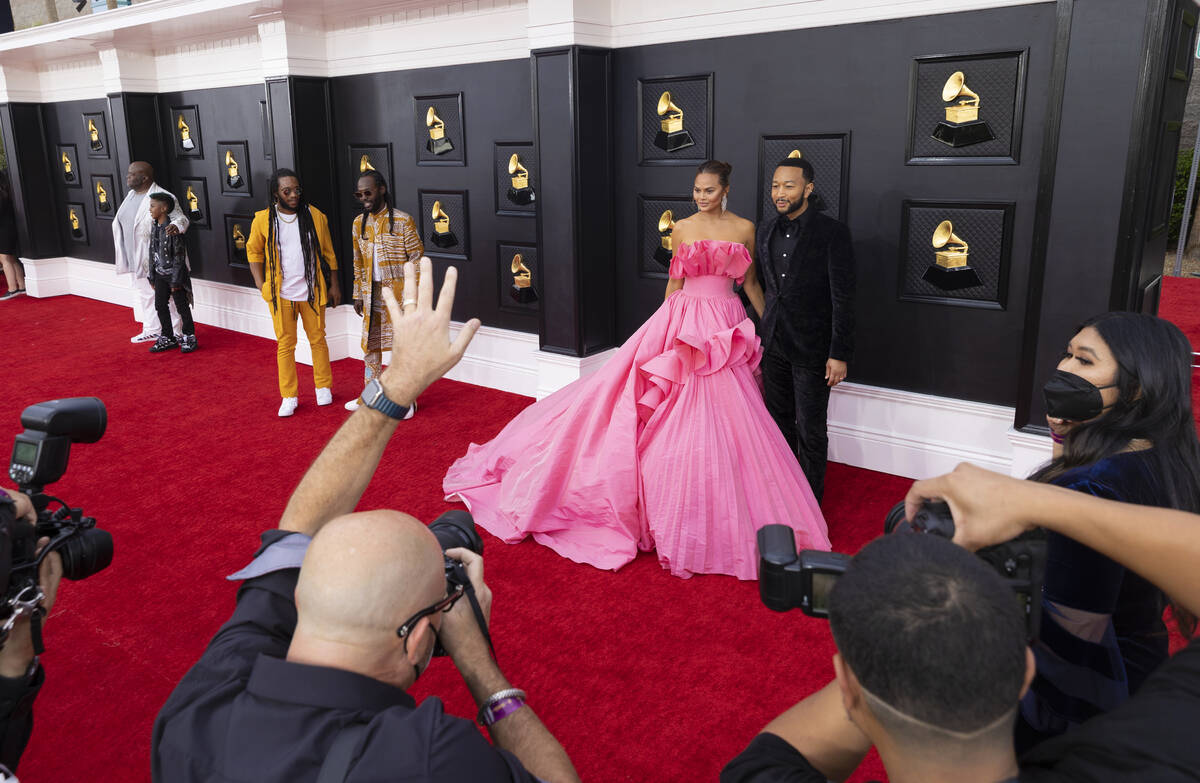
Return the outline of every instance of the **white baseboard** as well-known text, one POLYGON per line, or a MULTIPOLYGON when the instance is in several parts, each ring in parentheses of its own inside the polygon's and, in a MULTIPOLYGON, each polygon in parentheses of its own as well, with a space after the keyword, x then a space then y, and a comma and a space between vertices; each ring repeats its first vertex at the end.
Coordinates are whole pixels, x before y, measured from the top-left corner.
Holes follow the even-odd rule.
MULTIPOLYGON (((830 460, 909 478, 924 478, 947 472, 963 461, 1022 478, 1051 456, 1050 438, 1013 430, 1013 408, 844 382, 832 392, 829 409, 830 460)), ((451 379, 541 399, 573 381, 599 370, 616 349, 580 359, 541 351, 537 335, 481 326, 463 360, 446 375, 451 379)), ((27 285, 30 296, 43 297, 70 294, 132 307, 132 292, 127 276, 116 276, 113 265, 67 257, 25 261, 27 285)), ((254 288, 195 280, 195 321, 269 339, 275 338, 267 305, 254 288)), ((361 358, 361 320, 348 305, 327 311, 326 337, 332 359, 361 358)), ((311 351, 301 328, 296 360, 311 365, 311 351)))

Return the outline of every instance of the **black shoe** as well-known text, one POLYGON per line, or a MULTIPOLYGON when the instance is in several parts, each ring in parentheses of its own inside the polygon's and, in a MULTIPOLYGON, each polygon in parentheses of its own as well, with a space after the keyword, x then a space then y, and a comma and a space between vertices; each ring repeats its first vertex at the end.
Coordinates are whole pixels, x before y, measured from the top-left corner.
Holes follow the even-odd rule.
POLYGON ((180 339, 181 353, 189 353, 197 350, 198 346, 196 336, 194 335, 185 335, 180 339))
POLYGON ((159 353, 179 347, 179 343, 174 336, 169 337, 164 335, 160 335, 155 342, 149 349, 150 353, 159 353))

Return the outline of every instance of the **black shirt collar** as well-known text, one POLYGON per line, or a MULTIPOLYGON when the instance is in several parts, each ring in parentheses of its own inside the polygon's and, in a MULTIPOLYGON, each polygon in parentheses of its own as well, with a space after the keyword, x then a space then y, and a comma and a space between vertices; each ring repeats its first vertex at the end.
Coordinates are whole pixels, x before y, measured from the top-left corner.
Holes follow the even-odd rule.
POLYGON ((260 654, 252 669, 246 689, 248 693, 281 702, 333 709, 360 710, 379 712, 395 706, 402 706, 413 709, 417 706, 414 699, 403 690, 369 677, 345 670, 290 662, 286 660, 260 654))
POLYGON ((812 213, 814 211, 811 202, 808 207, 799 215, 793 220, 788 218, 786 214, 778 215, 777 222, 777 226, 779 230, 786 232, 793 228, 800 230, 806 228, 812 213))

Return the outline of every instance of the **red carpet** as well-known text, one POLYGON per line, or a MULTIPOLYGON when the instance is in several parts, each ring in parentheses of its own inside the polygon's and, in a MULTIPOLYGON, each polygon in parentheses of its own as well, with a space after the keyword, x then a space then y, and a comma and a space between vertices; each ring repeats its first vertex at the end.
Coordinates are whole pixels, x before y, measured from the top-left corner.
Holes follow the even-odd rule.
MULTIPOLYGON (((274 526, 292 488, 346 414, 340 405, 359 389, 362 364, 350 360, 335 363, 335 406, 316 409, 303 366, 301 407, 293 419, 278 420, 273 341, 200 326, 198 353, 155 356, 127 340, 137 330, 128 310, 75 297, 1 303, 0 441, 7 452, 24 406, 57 397, 96 395, 108 404, 109 430, 99 443, 74 446, 69 473, 50 490, 97 519, 117 539, 114 564, 92 579, 64 585, 46 632, 48 681, 36 705, 37 728, 20 769, 24 780, 147 780, 150 731, 156 711, 232 608, 235 586, 222 578, 250 558, 261 530, 274 526)), ((531 542, 509 547, 485 535, 488 579, 495 594, 494 634, 501 665, 565 746, 586 781, 714 780, 719 769, 772 717, 831 678, 833 647, 825 623, 795 613, 775 614, 761 606, 755 585, 720 576, 671 577, 647 554, 615 574, 572 563, 531 542)), ((443 472, 471 441, 488 439, 530 399, 442 380, 422 396, 420 414, 399 429, 360 507, 392 507, 429 520, 446 508, 439 489, 443 472)), ((853 552, 878 532, 885 512, 908 488, 903 479, 832 465, 826 505, 835 547, 853 552)), ((438 661, 417 685, 416 698, 437 692, 455 715, 474 716, 474 705, 449 661, 438 661)))
MULTIPOLYGON (((232 608, 234 585, 221 578, 244 564, 256 547, 257 533, 273 525, 306 467, 347 414, 339 406, 359 389, 361 362, 335 363, 335 406, 317 410, 303 366, 301 408, 291 420, 275 418, 274 342, 201 326, 197 354, 154 356, 127 341, 136 329, 129 310, 74 297, 0 303, 0 443, 7 452, 24 406, 56 397, 98 395, 109 407, 109 431, 99 443, 74 447, 69 473, 50 490, 95 518, 116 537, 116 557, 110 569, 84 582, 65 584, 46 631, 48 679, 36 706, 37 728, 20 769, 23 779, 42 781, 146 781, 151 723, 163 701, 232 608)), ((489 582, 495 594, 493 630, 501 665, 565 746, 586 781, 709 780, 771 718, 830 679, 833 648, 825 623, 794 613, 776 615, 760 605, 756 585, 718 576, 673 579, 647 554, 615 574, 572 563, 531 542, 508 547, 485 535, 489 582)), ((440 477, 471 440, 486 440, 530 399, 442 380, 422 396, 420 414, 400 427, 360 507, 392 507, 429 520, 442 511, 440 477)), ((825 506, 835 549, 853 552, 878 533, 885 513, 910 483, 896 477, 831 464, 825 506)), ((449 661, 440 661, 422 678, 414 695, 441 694, 454 714, 473 717, 474 705, 449 661)), ((883 777, 873 757, 852 780, 883 777)), ((1173 279, 1164 291, 1164 311, 1176 304, 1173 279)), ((1200 345, 1199 316, 1189 335, 1200 345)))

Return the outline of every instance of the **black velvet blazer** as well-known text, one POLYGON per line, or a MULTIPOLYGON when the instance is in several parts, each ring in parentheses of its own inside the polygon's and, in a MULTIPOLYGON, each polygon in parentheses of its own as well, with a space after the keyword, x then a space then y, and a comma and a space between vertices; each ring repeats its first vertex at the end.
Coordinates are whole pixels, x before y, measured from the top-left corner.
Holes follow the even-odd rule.
POLYGON ((758 227, 756 241, 759 276, 765 296, 765 311, 760 322, 759 333, 765 347, 774 346, 782 351, 794 365, 823 366, 828 358, 850 362, 853 353, 854 337, 855 260, 849 232, 846 225, 820 212, 814 212, 805 231, 793 253, 785 278, 780 290, 770 250, 770 239, 776 225, 774 217, 766 220, 758 227))

